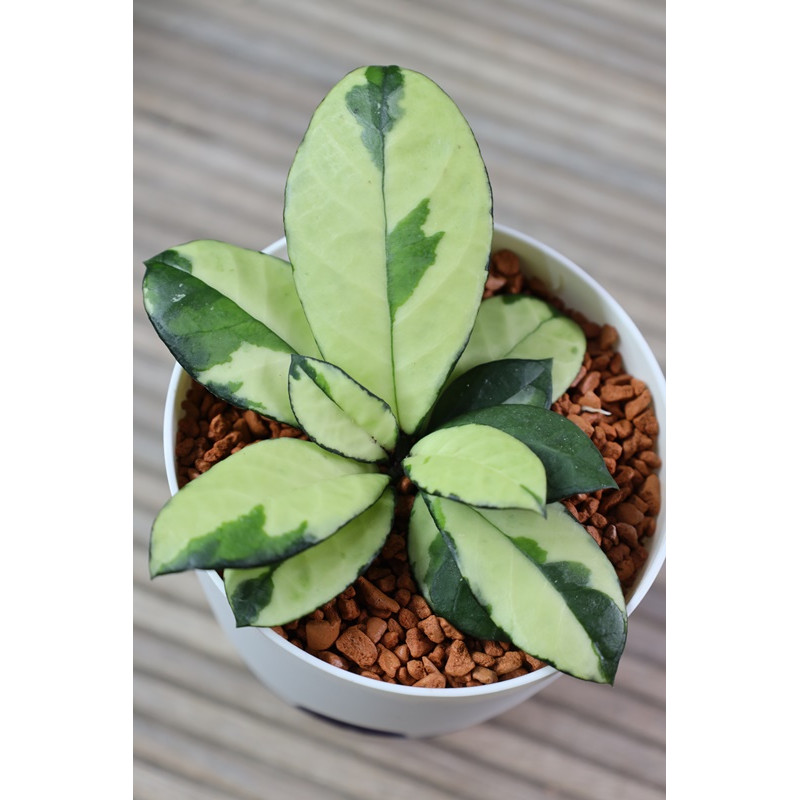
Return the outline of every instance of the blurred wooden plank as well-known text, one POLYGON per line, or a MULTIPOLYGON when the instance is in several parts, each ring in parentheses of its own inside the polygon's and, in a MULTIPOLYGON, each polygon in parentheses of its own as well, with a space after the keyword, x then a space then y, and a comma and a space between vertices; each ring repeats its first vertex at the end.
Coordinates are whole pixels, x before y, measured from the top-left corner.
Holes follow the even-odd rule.
POLYGON ((165 475, 164 468, 164 458, 161 438, 154 431, 149 435, 139 435, 134 437, 133 444, 133 458, 135 471, 148 471, 156 475, 165 475))
POLYGON ((642 0, 573 0, 576 6, 589 9, 594 12, 599 10, 603 16, 610 17, 624 25, 635 24, 650 30, 659 35, 663 35, 665 26, 664 13, 664 4, 655 0, 648 2, 642 2, 642 0))
MULTIPOLYGON (((607 114, 604 92, 620 91, 620 82, 608 79, 591 64, 582 64, 589 49, 578 46, 568 64, 579 71, 582 79, 574 86, 560 84, 564 79, 564 71, 559 71, 557 81, 551 75, 553 51, 543 47, 542 62, 548 66, 545 72, 526 64, 535 48, 529 37, 510 30, 502 62, 484 62, 479 57, 487 42, 484 20, 477 20, 468 29, 459 3, 459 14, 440 11, 438 6, 424 5, 411 17, 403 7, 388 7, 382 10, 387 17, 415 26, 416 41, 421 52, 435 52, 443 75, 453 75, 454 86, 463 86, 468 97, 464 102, 479 104, 484 111, 494 112, 513 121, 512 130, 535 130, 543 123, 549 127, 552 148, 578 134, 578 128, 564 126, 563 115, 547 113, 550 106, 561 109, 567 104, 571 114, 581 113, 588 103, 596 103, 602 112, 593 117, 592 138, 582 139, 592 150, 605 143, 606 155, 619 163, 604 175, 605 183, 619 181, 630 162, 637 160, 637 147, 644 147, 640 165, 650 169, 663 154, 651 139, 663 140, 663 112, 647 119, 644 137, 629 136, 630 148, 620 152, 617 141, 600 125, 626 126, 634 117, 607 114), (448 43, 465 30, 470 33, 460 45, 469 47, 470 63, 457 57, 463 51, 447 52, 448 43), (448 31, 448 38, 439 37, 432 31, 454 21, 462 27, 448 31), (540 101, 535 104, 518 102, 533 95, 540 101), (478 64, 481 68, 478 75, 471 75, 467 85, 464 75, 475 71, 478 64), (601 92, 587 83, 595 80, 602 84, 601 92), (581 91, 579 104, 571 95, 581 91)), ((349 35, 358 40, 336 7, 300 2, 295 16, 287 10, 286 24, 281 29, 281 40, 294 36, 297 44, 339 51, 349 35), (325 25, 326 35, 315 39, 308 18, 309 14, 325 25)), ((255 17, 248 20, 244 41, 237 37, 235 49, 223 26, 206 25, 194 32, 206 44, 237 59, 242 57, 243 44, 256 28, 266 38, 274 35, 271 19, 255 17)), ((284 93, 282 106, 269 116, 271 126, 280 124, 282 114, 294 115, 295 107, 284 93)), ((386 19, 373 23, 384 38, 393 35, 386 19)), ((546 41, 550 32, 537 17, 534 28, 546 41)), ((274 53, 259 48, 253 57, 271 62, 274 53)), ((320 101, 319 88, 309 96, 303 106, 320 101)), ((571 160, 562 165, 571 171, 582 163, 571 160)), ((297 123, 303 131, 308 119, 305 113, 297 123)), ((369 0, 360 0, 368 20, 369 0)), ((663 111, 661 99, 655 91, 656 108, 663 111)), ((208 13, 213 14, 219 7, 212 3, 208 13)), ((231 19, 228 10, 219 14, 231 19)), ((631 71, 640 78, 641 69, 631 71)), ((221 102, 231 104, 228 95, 221 102)), ((186 35, 184 31, 177 31, 176 36, 186 35)))
MULTIPOLYGON (((663 665, 651 660, 644 660, 638 657, 634 651, 630 651, 626 648, 619 666, 614 687, 634 694, 655 707, 663 707, 665 703, 665 697, 666 691, 663 665)), ((632 618, 630 627, 634 627, 636 620, 632 618)), ((635 628, 630 634, 632 639, 635 634, 635 628)))
MULTIPOLYGON (((475 764, 472 753, 465 755, 453 741, 459 733, 423 741, 386 739, 347 731, 322 723, 286 705, 252 683, 252 677, 212 660, 189 658, 184 648, 161 644, 144 634, 137 652, 137 666, 149 675, 157 675, 167 684, 192 685, 199 697, 232 709, 248 710, 253 718, 272 728, 280 729, 288 741, 297 735, 320 747, 344 747, 343 759, 362 759, 370 764, 403 769, 411 774, 423 775, 434 784, 458 793, 450 796, 480 800, 502 785, 504 796, 522 798, 548 796, 538 792, 548 785, 564 787, 569 783, 565 778, 543 772, 540 760, 533 759, 537 745, 551 758, 554 751, 562 750, 568 755, 575 752, 570 746, 566 747, 542 725, 535 726, 534 738, 523 724, 514 736, 532 747, 528 769, 498 769, 496 762, 475 764), (535 735, 542 740, 536 744, 535 735)), ((537 720, 536 699, 525 704, 517 714, 517 721, 527 718, 537 720)), ((503 745, 502 734, 490 726, 482 726, 490 737, 498 736, 498 741, 487 753, 503 745)), ((552 707, 547 718, 550 722, 565 715, 552 707)), ((608 761, 595 767, 603 776, 608 768, 608 761)), ((567 715, 562 723, 568 727, 576 722, 567 715)))
POLYGON ((663 670, 666 660, 666 644, 664 634, 663 619, 651 620, 635 611, 629 620, 629 634, 626 646, 626 652, 631 653, 658 666, 663 670))
MULTIPOLYGON (((628 8, 624 14, 614 13, 614 1, 602 4, 603 15, 599 15, 590 8, 593 3, 580 0, 508 0, 505 8, 514 7, 520 12, 513 20, 530 20, 534 14, 537 19, 546 18, 551 20, 556 29, 575 30, 585 36, 589 43, 599 49, 616 49, 646 57, 649 62, 661 65, 665 58, 665 50, 663 16, 657 3, 637 2, 628 8), (635 15, 634 11, 644 11, 646 15, 635 15)), ((502 14, 499 24, 508 27, 511 14, 502 14)), ((480 10, 480 0, 467 1, 480 10)))
POLYGON ((237 800, 230 794, 205 787, 191 777, 180 776, 171 770, 165 770, 138 757, 134 759, 133 784, 133 800, 237 800))
MULTIPOLYGON (((133 621, 135 625, 203 654, 234 663, 241 664, 240 659, 221 631, 209 608, 202 608, 199 603, 191 605, 175 602, 158 595, 151 587, 144 588, 134 585, 133 592, 133 621)), ((202 592, 195 576, 189 573, 172 576, 174 583, 182 579, 187 591, 194 591, 189 582, 195 584, 197 592, 202 592)))
POLYGON ((652 621, 657 621, 663 625, 665 624, 665 617, 666 595, 665 581, 666 563, 662 568, 660 573, 650 590, 640 605, 634 613, 633 617, 635 618, 640 616, 652 621))
MULTIPOLYGON (((446 800, 452 796, 429 785, 418 776, 394 769, 389 781, 385 766, 378 766, 365 759, 353 756, 332 741, 324 748, 309 735, 291 735, 287 725, 279 726, 269 725, 255 712, 247 713, 189 690, 140 673, 134 688, 134 694, 142 711, 153 720, 161 720, 181 730, 201 729, 216 746, 255 758, 271 770, 310 780, 319 785, 328 786, 360 800, 374 800, 376 789, 380 786, 380 796, 388 800, 403 800, 421 789, 430 800, 446 800)), ((256 702, 250 707, 255 710, 261 705, 256 702)), ((342 739, 337 729, 337 739, 342 739)))
POLYGON ((557 788, 568 796, 588 800, 656 800, 663 797, 663 790, 657 786, 619 772, 606 762, 597 763, 575 757, 574 753, 529 737, 521 737, 517 731, 508 731, 490 724, 451 734, 447 738, 447 747, 458 752, 478 765, 490 761, 493 765, 503 767, 510 773, 540 785, 544 789, 548 787, 557 788))
POLYGON ((543 740, 570 753, 575 757, 597 764, 650 786, 663 787, 665 783, 665 767, 662 747, 652 742, 638 740, 627 732, 618 730, 598 721, 590 720, 568 709, 549 704, 544 692, 541 696, 508 712, 491 724, 530 738, 543 740))
MULTIPOLYGON (((260 759, 220 748, 216 743, 171 727, 166 726, 139 715, 134 721, 134 748, 138 759, 146 761, 151 772, 157 769, 180 776, 191 782, 195 788, 200 785, 218 793, 210 796, 229 798, 247 798, 262 800, 266 786, 272 797, 316 796, 338 800, 350 797, 319 784, 266 767, 260 759)), ((168 795, 152 795, 161 798, 168 795)), ((204 795, 188 795, 200 798, 204 795)))
POLYGON ((633 738, 662 747, 666 744, 666 716, 664 706, 655 705, 646 701, 639 697, 612 689, 590 685, 577 681, 559 680, 542 693, 540 700, 546 703, 551 703, 560 708, 569 709, 588 721, 597 721, 613 730, 618 730, 633 738))
POLYGON ((140 470, 136 470, 134 485, 134 497, 132 518, 134 538, 134 546, 146 544, 152 522, 156 514, 161 507, 169 498, 170 494, 165 475, 160 474, 155 471, 140 470))

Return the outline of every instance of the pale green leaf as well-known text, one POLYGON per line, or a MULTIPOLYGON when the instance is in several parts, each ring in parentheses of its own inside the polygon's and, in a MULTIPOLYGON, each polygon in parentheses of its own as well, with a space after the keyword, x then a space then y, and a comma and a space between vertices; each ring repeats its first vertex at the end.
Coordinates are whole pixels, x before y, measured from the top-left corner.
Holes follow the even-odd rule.
POLYGON ((351 585, 367 568, 377 555, 390 531, 393 519, 394 497, 391 489, 386 489, 376 503, 322 542, 271 566, 252 569, 227 569, 224 576, 227 595, 238 625, 267 626, 281 625, 299 618, 323 605, 351 585))
POLYGON ((522 508, 541 511, 546 498, 546 474, 541 461, 530 449, 514 437, 495 428, 483 425, 471 424, 437 430, 416 442, 402 465, 408 477, 427 493, 448 497, 477 506, 499 508, 522 508))
POLYGON ((579 325, 569 318, 556 312, 554 308, 540 299, 522 295, 500 295, 489 298, 481 304, 469 342, 452 372, 451 381, 478 365, 502 359, 552 359, 552 396, 554 400, 563 394, 573 381, 581 366, 586 346, 585 336, 579 325))
POLYGON ((251 316, 273 331, 298 353, 317 358, 319 354, 294 284, 291 265, 283 259, 257 251, 214 240, 196 240, 171 249, 172 264, 185 260, 186 268, 192 275, 231 300, 251 316))
POLYGON ((369 67, 353 71, 334 87, 315 112, 288 176, 284 216, 288 250, 298 292, 324 359, 344 369, 352 378, 388 403, 404 432, 413 432, 429 410, 467 340, 483 292, 492 234, 491 194, 485 168, 471 130, 455 104, 433 82, 418 73, 393 67, 369 67))
POLYGON ((547 476, 547 501, 551 502, 583 492, 590 492, 606 488, 618 488, 606 465, 602 455, 594 443, 580 428, 567 418, 549 409, 531 406, 507 404, 473 410, 447 422, 445 427, 472 424, 488 425, 497 428, 514 437, 526 445, 542 460, 547 476))
POLYGON ((318 352, 294 288, 289 264, 274 257, 219 242, 205 240, 192 242, 164 252, 148 260, 143 286, 145 308, 156 330, 182 367, 195 379, 219 397, 240 407, 249 408, 284 422, 297 423, 290 406, 286 384, 291 354, 296 349, 312 355, 318 352))
POLYGON ((450 621, 462 633, 481 639, 508 641, 508 636, 494 624, 484 608, 479 604, 460 571, 445 536, 437 527, 426 505, 424 493, 419 492, 415 499, 409 520, 408 543, 408 559, 418 587, 432 611, 450 621))
MULTIPOLYGON (((575 677, 605 683, 613 682, 626 639, 627 617, 623 595, 614 568, 604 553, 582 526, 575 521, 560 503, 548 505, 546 517, 529 511, 479 509, 441 498, 430 498, 431 513, 439 529, 447 536, 460 571, 477 600, 493 621, 506 632, 517 647, 575 677)), ((458 619, 451 622, 458 628, 458 619)))
POLYGON ((365 389, 337 367, 322 361, 294 355, 289 376, 289 394, 292 407, 300 425, 312 439, 325 448, 349 457, 365 461, 382 461, 394 449, 398 434, 397 423, 387 404, 365 389))
POLYGON ((156 518, 151 534, 150 569, 152 575, 191 569, 257 566, 281 560, 326 538, 374 503, 388 485, 388 476, 377 473, 374 467, 335 455, 311 442, 288 437, 257 442, 224 459, 190 482, 171 498, 156 518))

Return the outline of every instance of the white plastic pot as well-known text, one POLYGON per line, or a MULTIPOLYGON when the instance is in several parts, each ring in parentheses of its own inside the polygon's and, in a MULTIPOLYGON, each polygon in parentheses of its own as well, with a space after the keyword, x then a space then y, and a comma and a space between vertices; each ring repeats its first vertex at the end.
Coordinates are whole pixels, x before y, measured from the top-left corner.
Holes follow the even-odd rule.
MULTIPOLYGON (((264 685, 289 704, 333 721, 378 733, 417 737, 441 735, 481 723, 521 703, 562 675, 550 666, 515 679, 479 687, 435 689, 409 687, 376 681, 336 668, 294 646, 268 628, 237 628, 225 594, 223 583, 215 571, 197 571, 213 613, 246 664, 264 685)), ((592 278, 562 255, 536 240, 505 227, 496 225, 492 249, 509 248, 518 254, 525 272, 539 277, 570 307, 578 310, 595 322, 612 324, 620 334, 619 348, 628 372, 646 383, 653 397, 655 412, 660 425, 659 452, 662 462, 660 474, 663 495, 666 481, 665 436, 665 379, 657 361, 637 327, 616 301, 592 278)), ((175 458, 175 443, 182 402, 191 383, 188 375, 176 364, 169 387, 165 410, 164 431, 165 464, 171 493, 178 491, 175 458)), ((649 557, 630 594, 627 608, 629 616, 651 587, 666 557, 664 500, 654 536, 648 541, 649 557)), ((268 247, 264 252, 285 257, 285 238, 268 247)))

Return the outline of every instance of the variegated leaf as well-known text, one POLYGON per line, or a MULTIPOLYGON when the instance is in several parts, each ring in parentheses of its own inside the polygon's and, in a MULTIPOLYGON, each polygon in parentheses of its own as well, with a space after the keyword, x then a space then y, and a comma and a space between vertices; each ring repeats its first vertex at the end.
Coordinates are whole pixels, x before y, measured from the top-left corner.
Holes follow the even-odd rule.
POLYGON ((517 647, 575 677, 603 683, 613 683, 626 638, 627 616, 621 588, 612 564, 584 528, 558 503, 548 505, 546 517, 529 511, 480 509, 437 497, 430 499, 430 510, 437 526, 448 539, 460 571, 477 600, 495 623, 505 631, 517 647))
POLYGON ((461 375, 448 385, 434 407, 427 425, 429 430, 435 430, 447 422, 469 412, 505 404, 527 405, 548 408, 552 401, 552 359, 533 360, 523 359, 504 359, 475 366, 461 375))
POLYGON ((475 424, 492 426, 516 438, 527 446, 542 460, 547 476, 547 503, 582 492, 589 492, 607 488, 618 488, 608 469, 601 453, 585 432, 568 419, 549 409, 532 406, 507 404, 472 410, 446 423, 444 427, 475 424))
POLYGON ((391 529, 395 499, 391 489, 386 489, 376 503, 322 542, 282 561, 266 567, 251 569, 226 569, 224 576, 226 592, 238 625, 265 626, 283 625, 315 610, 343 591, 363 573, 378 554, 391 529))
POLYGON ((502 359, 552 359, 552 400, 561 396, 571 384, 580 369, 586 347, 585 337, 579 325, 568 317, 558 313, 554 308, 540 299, 521 295, 500 295, 488 299, 481 304, 469 342, 452 372, 451 381, 478 365, 502 359))
POLYGON ((205 569, 258 566, 284 559, 323 540, 375 503, 389 482, 388 476, 378 473, 374 467, 333 454, 308 441, 288 437, 254 443, 221 461, 183 487, 162 509, 155 520, 151 534, 150 569, 152 576, 189 569, 205 569))
POLYGON ((508 635, 494 624, 486 611, 478 602, 460 571, 445 536, 436 525, 426 505, 424 493, 420 492, 415 499, 409 520, 408 541, 408 554, 409 562, 417 584, 432 611, 452 622, 460 632, 482 639, 508 641, 508 635))
POLYGON ((473 424, 441 429, 426 436, 417 442, 403 462, 405 473, 415 484, 428 493, 450 498, 476 506, 496 508, 522 508, 542 512, 546 495, 546 473, 541 461, 531 450, 515 438, 495 428, 483 425, 473 424))
POLYGON ((143 286, 145 308, 156 330, 184 369, 216 395, 238 406, 252 409, 291 424, 296 422, 289 403, 286 383, 291 355, 295 350, 314 356, 318 351, 295 290, 289 264, 270 255, 210 240, 189 243, 164 252, 148 260, 143 286))
POLYGON ((398 435, 397 423, 388 405, 356 382, 336 366, 320 360, 294 355, 289 375, 289 395, 294 413, 300 425, 311 438, 321 446, 334 452, 363 461, 375 462, 385 460, 396 444, 398 435))
POLYGON ((482 296, 492 237, 491 191, 482 159, 470 128, 456 106, 439 87, 419 73, 394 67, 367 67, 350 73, 330 91, 315 113, 290 170, 286 190, 284 217, 288 252, 300 298, 323 356, 388 403, 404 432, 413 432, 428 412, 468 338, 482 296))

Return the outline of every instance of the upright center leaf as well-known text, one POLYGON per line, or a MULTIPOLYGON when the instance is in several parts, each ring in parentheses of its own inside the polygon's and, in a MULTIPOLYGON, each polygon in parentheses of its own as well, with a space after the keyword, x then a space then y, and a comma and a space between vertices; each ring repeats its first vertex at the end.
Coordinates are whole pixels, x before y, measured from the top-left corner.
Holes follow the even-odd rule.
POLYGON ((387 245, 387 267, 388 295, 391 317, 394 322, 397 310, 408 300, 425 272, 435 262, 436 246, 444 234, 442 231, 427 237, 422 228, 429 214, 429 199, 424 199, 389 233, 387 245))
POLYGON ((400 68, 393 66, 384 68, 372 66, 365 70, 366 83, 355 86, 347 93, 345 99, 348 110, 352 113, 363 127, 362 140, 378 169, 383 173, 384 163, 384 138, 402 112, 399 106, 399 101, 402 96, 403 78, 400 68))
MULTIPOLYGON (((365 70, 366 83, 355 86, 347 93, 345 100, 348 109, 363 127, 362 141, 383 177, 385 164, 384 146, 386 137, 403 112, 399 102, 402 98, 404 81, 402 72, 396 65, 384 68, 372 66, 365 70)), ((429 214, 429 199, 425 197, 387 236, 386 264, 388 297, 391 315, 394 320, 395 310, 408 299, 427 268, 434 262, 436 246, 444 232, 439 232, 432 236, 426 236, 422 228, 429 214)))
POLYGON ((387 403, 406 433, 414 432, 431 407, 470 334, 484 286, 492 236, 491 193, 485 168, 472 132, 457 107, 442 90, 422 74, 393 67, 367 67, 352 72, 332 89, 315 113, 288 176, 284 217, 287 245, 299 296, 323 357, 387 403))

